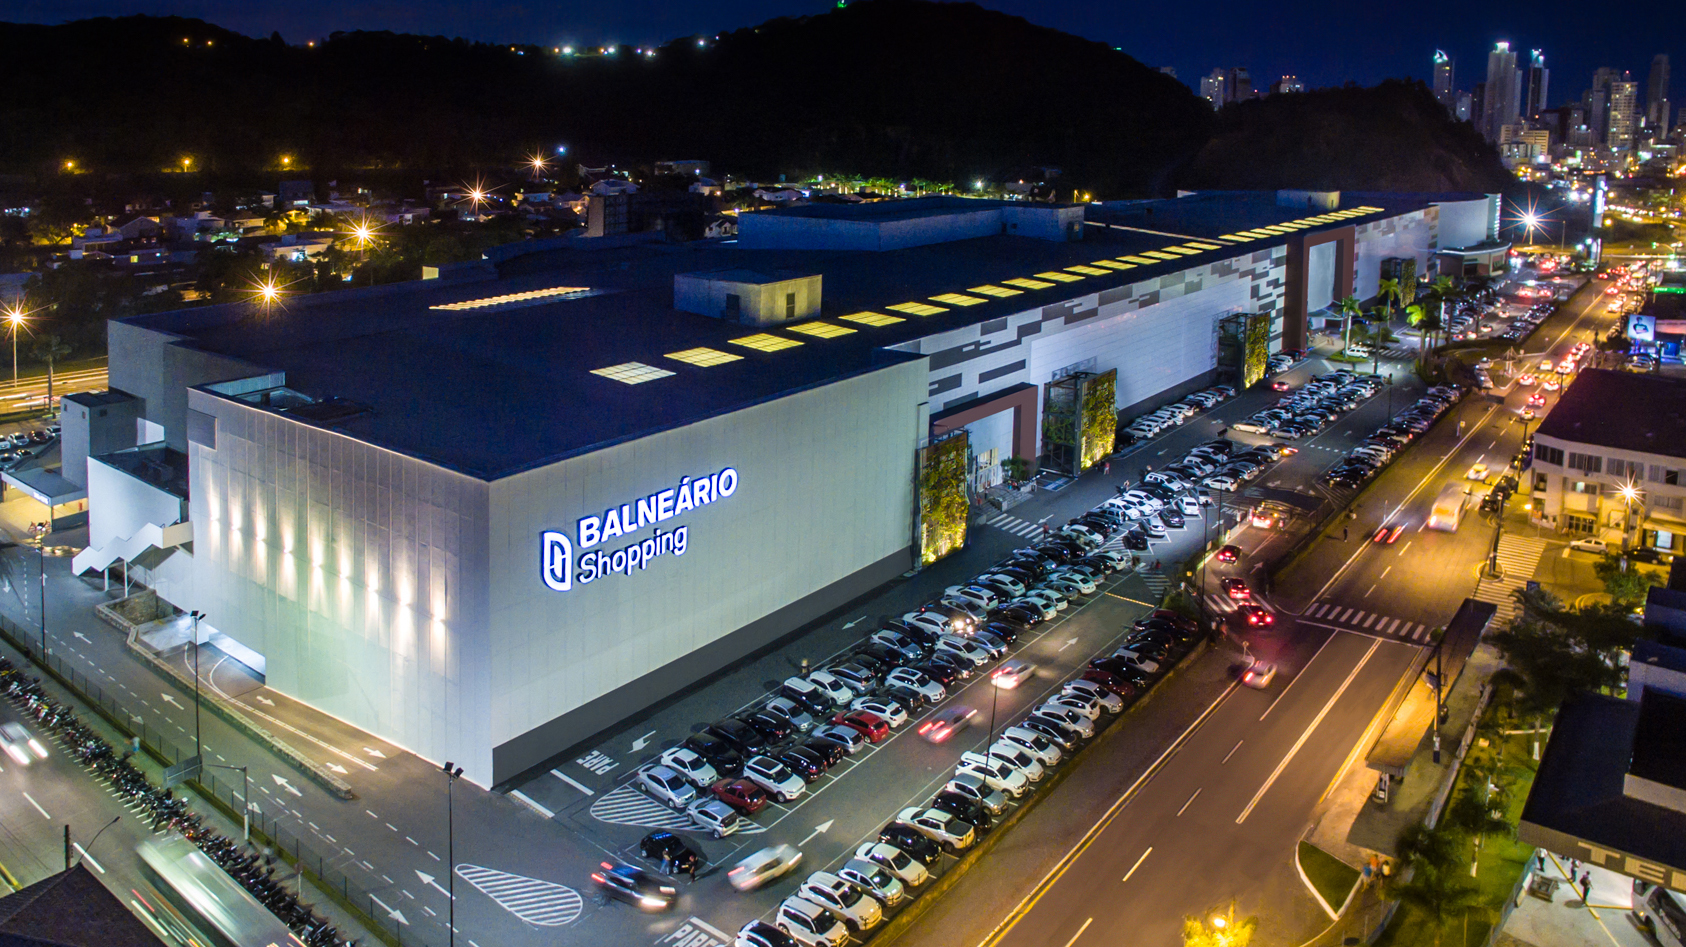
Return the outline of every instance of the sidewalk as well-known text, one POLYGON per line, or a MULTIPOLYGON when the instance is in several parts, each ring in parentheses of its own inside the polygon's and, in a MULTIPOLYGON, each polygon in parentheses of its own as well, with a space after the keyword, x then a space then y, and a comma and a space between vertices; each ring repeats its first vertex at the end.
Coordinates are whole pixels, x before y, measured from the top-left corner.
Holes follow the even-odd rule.
POLYGON ((1600 867, 1580 864, 1576 873, 1591 876, 1591 897, 1583 900, 1581 893, 1568 879, 1571 863, 1550 853, 1537 853, 1533 868, 1524 877, 1515 908, 1505 920, 1492 945, 1498 947, 1654 947, 1650 939, 1639 930, 1631 912, 1633 894, 1632 879, 1600 867), (1538 879, 1558 882, 1555 886, 1542 884, 1537 895, 1529 887, 1538 879), (1540 854, 1544 854, 1544 872, 1538 870, 1540 854))

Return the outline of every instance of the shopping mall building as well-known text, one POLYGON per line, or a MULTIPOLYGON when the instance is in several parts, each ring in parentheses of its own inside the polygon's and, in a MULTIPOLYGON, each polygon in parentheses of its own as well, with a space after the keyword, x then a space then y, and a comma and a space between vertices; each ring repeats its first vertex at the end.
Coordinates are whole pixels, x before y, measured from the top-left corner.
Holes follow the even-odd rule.
POLYGON ((963 539, 964 524, 936 523, 931 493, 993 484, 1008 458, 1052 455, 1041 420, 1049 394, 1063 379, 1110 378, 1119 411, 1142 410, 1247 368, 1225 364, 1229 327, 1244 325, 1252 347, 1301 348, 1317 312, 1345 295, 1372 296, 1384 271, 1431 276, 1447 252, 1498 237, 1496 196, 1243 192, 1088 206, 936 198, 851 205, 818 204, 742 216, 738 238, 682 243, 582 239, 453 278, 136 317, 110 323, 110 391, 65 398, 65 479, 87 488, 91 534, 77 571, 127 567, 171 604, 207 614, 204 631, 286 693, 434 760, 454 759, 480 784, 505 781, 880 586, 963 539), (960 445, 962 481, 939 478, 933 452, 960 445))

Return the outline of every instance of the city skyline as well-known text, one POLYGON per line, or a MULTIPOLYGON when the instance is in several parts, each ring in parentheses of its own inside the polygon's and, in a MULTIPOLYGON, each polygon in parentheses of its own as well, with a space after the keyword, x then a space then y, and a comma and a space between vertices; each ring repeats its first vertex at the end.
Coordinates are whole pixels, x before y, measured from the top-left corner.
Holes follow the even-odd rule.
MULTIPOLYGON (((1524 66, 1530 50, 1541 50, 1554 77, 1546 107, 1577 99, 1600 66, 1630 71, 1643 83, 1653 55, 1664 52, 1674 61, 1686 60, 1686 8, 1659 4, 1644 13, 1652 45, 1635 44, 1627 19, 1575 17, 1568 3, 1474 9, 1441 1, 1404 22, 1380 8, 1362 9, 1331 20, 1313 3, 1289 9, 1237 6, 1219 12, 1214 30, 1187 31, 1176 8, 1111 9, 1076 3, 1038 4, 1023 0, 994 0, 983 5, 1049 27, 1115 46, 1152 67, 1173 66, 1180 80, 1198 94, 1200 81, 1213 67, 1250 69, 1256 90, 1266 90, 1283 75, 1297 76, 1309 89, 1408 76, 1432 84, 1431 55, 1441 48, 1458 62, 1459 84, 1470 89, 1495 42, 1509 42, 1524 66)), ((286 6, 233 8, 207 0, 6 0, 0 3, 0 21, 56 23, 89 17, 141 14, 195 17, 252 36, 277 32, 295 44, 339 30, 381 30, 453 36, 482 41, 544 44, 659 43, 689 35, 745 28, 775 17, 814 15, 835 8, 832 1, 734 0, 703 6, 669 4, 654 0, 583 9, 556 9, 514 5, 502 8, 456 0, 344 3, 307 0, 286 6)))

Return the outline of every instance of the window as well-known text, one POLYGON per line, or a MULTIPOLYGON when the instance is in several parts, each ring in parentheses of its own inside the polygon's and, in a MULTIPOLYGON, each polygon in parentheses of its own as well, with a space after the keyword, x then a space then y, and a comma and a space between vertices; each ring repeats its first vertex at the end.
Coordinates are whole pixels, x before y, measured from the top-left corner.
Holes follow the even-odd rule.
POLYGON ((1655 465, 1650 465, 1650 475, 1649 479, 1653 482, 1669 485, 1681 485, 1680 471, 1676 469, 1670 469, 1655 465))
POLYGON ((914 302, 890 304, 886 308, 897 311, 920 316, 927 316, 946 311, 945 307, 936 306, 924 303, 914 302))
POLYGON ((1567 467, 1590 474, 1602 472, 1602 464, 1603 458, 1597 455, 1568 452, 1567 457, 1567 467))
POLYGON ((1686 504, 1680 496, 1652 496, 1649 503, 1653 509, 1680 512, 1686 504))
POLYGON ((821 338, 833 338, 853 333, 857 330, 821 321, 813 321, 796 325, 784 327, 789 331, 821 338))
POLYGON ((961 306, 969 306, 981 304, 988 300, 959 293, 946 293, 931 297, 932 301, 961 306))
POLYGON ((1565 529, 1569 532, 1586 534, 1590 535, 1595 531, 1596 523, 1595 518, 1571 514, 1565 514, 1565 529))
POLYGON ((1607 473, 1613 477, 1640 480, 1644 480, 1644 465, 1638 462, 1626 461, 1620 458, 1612 456, 1607 458, 1608 462, 1607 473))
POLYGON ((796 294, 792 292, 786 294, 785 302, 786 316, 787 319, 794 319, 796 314, 796 294))
POLYGON ((1533 488, 1534 492, 1543 492, 1547 490, 1548 486, 1548 476, 1541 472, 1535 472, 1534 486, 1533 488))
POLYGON ((1593 482, 1579 481, 1564 477, 1564 492, 1571 493, 1596 495, 1600 492, 1598 483, 1593 482))
POLYGON ((1561 466, 1564 460, 1564 451, 1560 448, 1554 447, 1541 443, 1536 443, 1534 453, 1536 461, 1561 466))

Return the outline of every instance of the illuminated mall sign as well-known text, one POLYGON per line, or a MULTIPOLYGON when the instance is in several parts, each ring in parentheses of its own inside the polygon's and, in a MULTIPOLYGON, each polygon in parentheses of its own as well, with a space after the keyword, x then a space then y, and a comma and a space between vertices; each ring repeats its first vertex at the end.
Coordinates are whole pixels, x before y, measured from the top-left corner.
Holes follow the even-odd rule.
POLYGON ((541 532, 541 579, 550 590, 568 592, 576 582, 581 585, 615 574, 630 576, 634 570, 644 571, 656 557, 685 554, 688 544, 688 525, 665 530, 657 525, 697 508, 731 497, 738 490, 739 474, 729 466, 714 474, 693 478, 684 476, 676 486, 578 520, 574 538, 559 529, 541 532), (633 534, 650 526, 651 535, 613 550, 593 548, 633 534))

